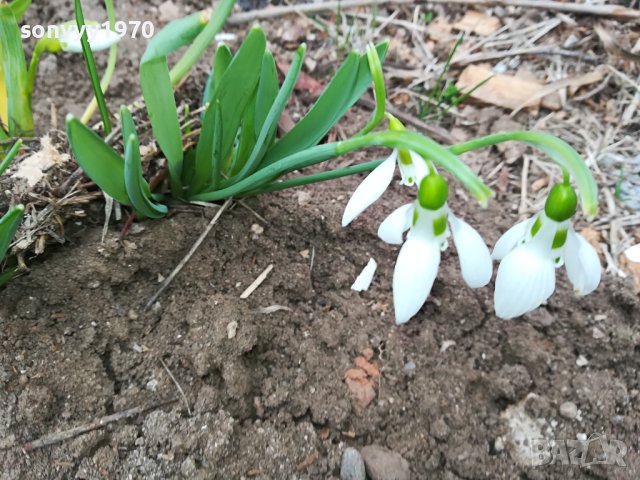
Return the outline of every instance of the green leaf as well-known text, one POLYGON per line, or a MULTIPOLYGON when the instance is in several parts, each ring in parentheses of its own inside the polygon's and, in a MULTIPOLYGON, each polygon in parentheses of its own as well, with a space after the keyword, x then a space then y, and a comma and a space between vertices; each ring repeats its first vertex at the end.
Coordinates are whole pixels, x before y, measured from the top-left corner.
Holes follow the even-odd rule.
POLYGON ((212 101, 215 91, 219 85, 222 77, 232 60, 233 56, 230 50, 226 44, 220 43, 216 50, 213 67, 211 73, 208 78, 202 100, 202 106, 205 106, 212 101))
POLYGON ((33 0, 15 0, 9 4, 9 5, 17 21, 20 21, 30 6, 33 0))
POLYGON ((236 0, 221 0, 218 4, 214 12, 212 12, 207 24, 194 40, 190 44, 189 48, 171 71, 171 79, 172 85, 176 85, 184 77, 203 54, 214 39, 215 35, 219 32, 232 10, 236 0))
POLYGON ((205 112, 201 128, 201 133, 196 150, 196 160, 195 175, 189 192, 194 193, 200 191, 202 187, 207 186, 212 179, 219 178, 220 171, 215 170, 222 168, 222 160, 228 157, 233 146, 244 112, 252 98, 258 82, 261 61, 266 45, 266 39, 262 30, 254 27, 249 33, 231 62, 224 72, 214 92, 213 98, 205 112), (218 158, 214 158, 214 136, 217 128, 221 128, 219 151, 218 158), (215 112, 219 109, 221 116, 217 117, 215 112))
POLYGON ((223 165, 223 172, 233 175, 238 173, 246 163, 256 143, 255 125, 256 101, 256 89, 245 111, 238 137, 237 146, 231 164, 226 169, 223 165))
POLYGON ((124 161, 118 153, 78 119, 72 115, 68 115, 66 122, 68 139, 76 161, 88 176, 107 194, 122 204, 131 206, 124 179, 124 161))
POLYGON ((276 133, 278 126, 278 121, 281 116, 292 93, 301 70, 306 47, 303 43, 298 49, 289 69, 289 71, 277 96, 270 109, 265 121, 262 129, 249 158, 244 167, 238 176, 241 179, 252 173, 261 162, 265 152, 269 146, 270 141, 276 133))
MULTIPOLYGON (((26 61, 20 32, 17 22, 10 5, 0 4, 0 75, 4 77, 1 83, 6 83, 7 106, 6 104, 8 118, 2 120, 7 124, 9 136, 30 135, 34 129, 30 95, 28 93, 28 83, 26 61)), ((0 93, 0 103, 2 103, 4 95, 0 93)), ((3 109, 0 104, 0 115, 3 109)))
POLYGON ((0 261, 3 259, 7 252, 14 236, 21 223, 24 211, 24 207, 21 205, 16 205, 0 219, 0 261))
MULTIPOLYGON (((362 95, 372 80, 371 73, 369 69, 367 56, 352 52, 347 57, 321 96, 303 119, 281 139, 268 150, 263 165, 268 165, 292 154, 318 144, 345 113, 362 95)), ((386 55, 388 47, 388 41, 375 46, 381 62, 386 55)))
MULTIPOLYGON (((271 52, 267 50, 264 54, 256 97, 255 120, 254 124, 256 138, 260 133, 266 120, 268 114, 278 94, 279 89, 278 74, 275 60, 271 52)), ((274 139, 269 139, 269 144, 274 139)))
POLYGON ((22 144, 22 140, 19 139, 10 149, 2 162, 0 162, 0 177, 8 167, 13 160, 17 154, 22 144))
POLYGON ((109 111, 106 102, 102 88, 95 61, 88 39, 88 35, 85 28, 85 21, 82 9, 81 0, 75 0, 75 12, 77 27, 82 34, 81 39, 82 50, 94 95, 97 101, 98 107, 106 135, 112 131, 109 111))
POLYGON ((153 201, 148 184, 142 175, 140 149, 137 135, 134 133, 129 136, 125 146, 125 185, 132 205, 137 212, 142 215, 149 218, 160 218, 165 216, 168 210, 166 206, 153 201))
POLYGON ((162 151, 167 159, 171 185, 172 195, 179 198, 182 194, 182 187, 181 183, 183 156, 182 136, 175 99, 169 76, 169 72, 166 57, 162 56, 144 61, 140 66, 140 80, 143 93, 154 135, 162 151))
POLYGON ((156 34, 154 36, 149 43, 141 60, 141 64, 160 57, 164 57, 173 52, 186 45, 191 44, 198 35, 204 28, 207 22, 207 18, 204 12, 197 12, 190 15, 170 22, 156 34))

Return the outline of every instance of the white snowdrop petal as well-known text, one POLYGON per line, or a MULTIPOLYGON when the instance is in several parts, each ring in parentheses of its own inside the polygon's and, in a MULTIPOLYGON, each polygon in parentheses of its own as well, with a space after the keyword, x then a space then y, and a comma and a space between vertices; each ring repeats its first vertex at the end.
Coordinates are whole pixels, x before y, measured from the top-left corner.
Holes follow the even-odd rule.
MULTIPOLYGON (((103 28, 87 27, 87 35, 91 49, 95 52, 107 49, 119 42, 121 38, 116 32, 103 28)), ((60 40, 63 50, 72 53, 81 53, 82 49, 79 32, 76 28, 67 28, 61 36, 60 40)))
POLYGON ((495 244, 492 254, 492 258, 495 260, 501 260, 512 250, 518 245, 519 241, 525 237, 529 226, 533 218, 529 218, 516 224, 504 233, 495 244))
POLYGON ((370 173, 357 188, 351 197, 344 211, 342 222, 342 226, 345 227, 381 196, 392 181, 395 168, 397 155, 394 151, 391 156, 370 173))
POLYGON ((405 323, 413 317, 420 309, 428 297, 434 282, 440 262, 440 250, 438 244, 433 240, 425 239, 418 235, 411 235, 404 244, 399 253, 393 275, 393 295, 396 323, 401 324, 405 323))
POLYGON ((586 239, 570 228, 568 232, 565 253, 565 266, 569 279, 573 285, 576 292, 582 295, 587 295, 596 289, 600 282, 601 278, 601 267, 600 260, 595 250, 586 239))
POLYGON ((402 206, 393 211, 380 225, 378 231, 378 236, 385 242, 391 244, 402 244, 404 232, 410 228, 412 219, 413 209, 413 204, 411 203, 402 206))
POLYGON ((454 242, 458 253, 461 271, 464 281, 472 288, 479 288, 488 284, 491 278, 493 265, 490 253, 485 243, 478 232, 467 223, 451 214, 449 214, 449 221, 454 242))
POLYGON ((524 314, 538 307, 547 300, 555 288, 555 269, 553 261, 549 258, 539 254, 539 252, 525 245, 515 249, 505 256, 499 267, 496 280, 494 301, 496 316, 505 319, 510 319, 524 314))
POLYGON ((640 244, 636 244, 636 245, 630 247, 624 251, 624 254, 629 261, 636 263, 640 263, 640 244))
POLYGON ((377 268, 377 263, 372 257, 357 278, 351 287, 352 290, 360 292, 368 290, 372 282, 375 273, 377 268))

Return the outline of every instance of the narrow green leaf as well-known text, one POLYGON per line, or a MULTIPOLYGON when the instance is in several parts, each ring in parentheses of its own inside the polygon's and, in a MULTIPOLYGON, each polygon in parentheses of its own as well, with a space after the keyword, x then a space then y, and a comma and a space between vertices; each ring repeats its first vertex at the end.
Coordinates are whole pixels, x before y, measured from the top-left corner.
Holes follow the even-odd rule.
POLYGON ((154 36, 149 43, 141 60, 141 64, 160 57, 164 57, 184 46, 192 43, 205 26, 207 22, 207 18, 203 11, 195 13, 170 22, 156 34, 154 36))
MULTIPOLYGON (((318 144, 337 122, 362 95, 372 80, 371 73, 369 69, 367 56, 352 52, 343 63, 321 96, 303 119, 281 139, 269 149, 262 165, 267 165, 292 154, 318 144)), ((386 55, 389 42, 384 42, 375 47, 381 62, 386 55)))
POLYGON ((69 115, 66 121, 68 139, 76 161, 88 176, 107 194, 122 204, 132 205, 128 196, 124 179, 124 160, 118 153, 76 117, 69 115))
POLYGON ((256 143, 255 124, 257 89, 253 93, 252 98, 248 104, 243 117, 235 151, 231 164, 228 168, 223 168, 223 172, 233 175, 237 174, 245 165, 256 143))
POLYGON ((198 192, 214 178, 219 178, 220 172, 215 171, 213 165, 215 161, 219 168, 223 167, 222 161, 228 158, 237 135, 238 129, 248 104, 251 100, 258 82, 261 61, 266 45, 266 39, 263 30, 253 27, 249 33, 231 62, 222 75, 215 89, 213 98, 205 112, 201 127, 201 131, 196 150, 196 160, 195 175, 190 189, 190 193, 198 192), (220 158, 214 158, 214 135, 219 122, 221 130, 219 153, 220 158), (218 107, 223 116, 216 120, 216 111, 218 107))
MULTIPOLYGON (((3 77, 2 83, 6 84, 7 106, 6 104, 8 118, 2 120, 6 122, 9 136, 30 135, 34 129, 31 105, 31 99, 28 93, 28 82, 26 61, 20 32, 17 22, 10 5, 0 4, 0 61, 2 65, 0 73, 3 77)), ((0 93, 0 102, 2 104, 4 95, 0 93)), ((0 104, 0 115, 3 108, 0 104)))
POLYGON ((0 177, 8 167, 15 157, 19 151, 22 145, 22 141, 20 138, 10 149, 2 162, 0 162, 0 177))
POLYGON ((4 258, 10 246, 14 236, 21 223, 24 211, 24 207, 21 205, 16 205, 0 219, 0 261, 4 258))
POLYGON ((232 60, 233 56, 228 46, 221 42, 217 47, 214 60, 214 64, 211 73, 208 78, 202 100, 202 106, 205 106, 213 100, 214 93, 220 83, 222 77, 232 60))
MULTIPOLYGON (((267 50, 264 55, 261 68, 260 79, 256 96, 255 121, 254 125, 256 138, 260 133, 266 120, 268 114, 278 94, 279 88, 278 75, 276 63, 272 53, 267 50)), ((268 139, 269 144, 274 139, 268 139)))
POLYGON ((74 0, 76 21, 78 29, 82 33, 81 40, 82 50, 94 95, 97 101, 98 107, 106 135, 112 131, 110 116, 102 88, 96 65, 94 56, 89 44, 88 37, 85 27, 85 21, 82 9, 81 0, 74 0))
POLYGON ((176 103, 169 76, 169 72, 166 57, 162 56, 151 59, 147 59, 140 66, 140 81, 154 135, 167 160, 170 176, 172 195, 179 198, 182 194, 182 187, 181 183, 183 156, 183 144, 176 103))
POLYGON ((278 126, 278 121, 281 116, 292 93, 295 86, 301 70, 306 47, 303 43, 298 49, 289 69, 289 71, 277 96, 270 109, 265 121, 262 129, 249 158, 241 172, 239 173, 238 178, 241 179, 253 173, 261 162, 268 147, 270 141, 276 133, 278 126))
POLYGON ((166 215, 168 210, 166 206, 155 202, 151 198, 149 186, 142 174, 140 151, 138 139, 136 134, 132 132, 128 137, 125 147, 125 183, 128 195, 131 200, 131 204, 138 213, 149 218, 160 218, 166 215))

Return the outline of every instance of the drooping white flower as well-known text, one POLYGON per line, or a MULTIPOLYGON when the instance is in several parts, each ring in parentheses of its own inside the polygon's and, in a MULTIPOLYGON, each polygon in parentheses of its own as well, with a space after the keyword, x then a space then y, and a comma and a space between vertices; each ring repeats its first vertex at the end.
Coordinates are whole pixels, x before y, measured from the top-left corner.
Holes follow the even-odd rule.
MULTIPOLYGON (((121 37, 116 32, 98 25, 91 24, 87 24, 86 29, 87 37, 92 51, 98 51, 105 50, 109 48, 120 41, 121 37)), ((58 34, 57 38, 63 51, 74 53, 82 53, 81 37, 81 33, 76 24, 66 23, 59 28, 58 34)))
POLYGON ((577 199, 571 187, 564 185, 555 185, 550 193, 544 211, 511 227, 496 243, 492 256, 496 260, 500 260, 495 287, 495 310, 498 317, 505 319, 510 319, 524 314, 537 308, 549 298, 555 289, 555 269, 565 265, 569 279, 578 294, 585 295, 596 289, 601 279, 601 268, 598 256, 594 248, 580 235, 575 232, 569 220, 576 211, 577 199))
POLYGON ((400 207, 390 214, 380 226, 378 232, 379 237, 387 243, 396 244, 403 244, 399 253, 393 275, 393 293, 396 324, 404 324, 420 310, 431 290, 439 267, 441 251, 447 248, 450 233, 457 248, 463 280, 471 287, 476 289, 489 283, 492 273, 492 262, 488 248, 477 231, 468 224, 451 213, 446 202, 448 190, 444 179, 436 174, 431 174, 423 179, 419 189, 418 199, 414 202, 400 207), (406 239, 403 243, 404 232, 410 230, 406 239))
POLYGON ((424 159, 414 152, 402 151, 394 149, 390 156, 371 172, 356 189, 347 204, 342 219, 342 227, 346 226, 372 204, 379 199, 392 182, 397 165, 400 171, 402 179, 401 183, 406 186, 418 185, 423 177, 427 174, 428 170, 424 159))

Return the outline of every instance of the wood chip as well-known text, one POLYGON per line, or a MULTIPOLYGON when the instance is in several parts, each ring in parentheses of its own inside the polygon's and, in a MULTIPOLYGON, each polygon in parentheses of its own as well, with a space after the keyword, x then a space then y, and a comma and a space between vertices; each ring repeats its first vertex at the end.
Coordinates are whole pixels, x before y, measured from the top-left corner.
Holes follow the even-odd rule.
POLYGON ((270 264, 254 281, 240 296, 241 299, 245 299, 249 297, 266 279, 269 274, 273 268, 273 264, 270 264))
POLYGON ((481 36, 488 36, 500 29, 501 24, 499 19, 477 11, 469 10, 464 15, 462 19, 453 25, 454 29, 466 32, 473 32, 481 36))

